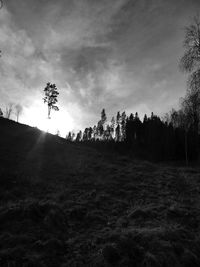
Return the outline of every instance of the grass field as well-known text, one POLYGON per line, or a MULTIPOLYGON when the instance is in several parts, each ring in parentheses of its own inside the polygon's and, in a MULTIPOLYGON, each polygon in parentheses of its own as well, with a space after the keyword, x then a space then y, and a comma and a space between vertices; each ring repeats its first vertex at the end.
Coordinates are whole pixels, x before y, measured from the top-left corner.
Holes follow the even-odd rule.
POLYGON ((94 266, 98 267, 109 266, 140 266, 191 267, 200 266, 200 168, 185 167, 151 163, 116 154, 99 152, 95 149, 67 142, 63 139, 40 131, 36 129, 1 118, 0 123, 0 267, 35 267, 46 266, 65 267, 94 266))

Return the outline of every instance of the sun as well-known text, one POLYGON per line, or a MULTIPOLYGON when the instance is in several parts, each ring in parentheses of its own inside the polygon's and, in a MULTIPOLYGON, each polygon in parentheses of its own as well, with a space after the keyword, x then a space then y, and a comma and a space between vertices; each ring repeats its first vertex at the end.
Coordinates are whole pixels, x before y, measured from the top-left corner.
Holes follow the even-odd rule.
POLYGON ((38 128, 43 131, 55 134, 59 133, 61 137, 65 137, 68 132, 73 130, 74 126, 74 123, 72 118, 68 112, 63 110, 57 111, 52 111, 50 120, 49 118, 48 120, 47 111, 44 107, 40 107, 36 106, 38 107, 32 107, 28 109, 27 110, 26 114, 25 123, 38 128))

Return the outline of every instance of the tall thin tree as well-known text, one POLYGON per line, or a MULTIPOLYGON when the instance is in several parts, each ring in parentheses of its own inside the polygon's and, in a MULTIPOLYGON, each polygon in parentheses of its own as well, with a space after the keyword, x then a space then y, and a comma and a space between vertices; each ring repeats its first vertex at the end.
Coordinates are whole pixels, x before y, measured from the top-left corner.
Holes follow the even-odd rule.
POLYGON ((48 106, 48 119, 50 119, 50 114, 52 109, 56 111, 60 110, 59 109, 57 105, 56 104, 58 100, 57 99, 57 98, 59 94, 58 90, 55 84, 52 84, 48 82, 45 88, 44 89, 45 97, 43 99, 45 104, 46 102, 48 106))

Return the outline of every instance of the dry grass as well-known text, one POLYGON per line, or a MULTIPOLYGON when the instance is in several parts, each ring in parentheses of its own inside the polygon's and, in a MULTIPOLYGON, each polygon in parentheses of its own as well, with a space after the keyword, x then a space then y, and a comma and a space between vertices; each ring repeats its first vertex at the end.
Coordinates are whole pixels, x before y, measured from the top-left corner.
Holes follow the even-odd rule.
POLYGON ((29 267, 52 266, 94 266, 99 267, 108 266, 139 266, 191 267, 200 266, 200 232, 199 227, 200 217, 199 198, 200 188, 200 170, 193 168, 163 166, 130 159, 124 156, 104 154, 93 149, 67 143, 63 140, 53 136, 41 134, 38 130, 14 124, 3 123, 0 135, 0 143, 1 147, 0 156, 1 163, 0 172, 0 266, 29 267))

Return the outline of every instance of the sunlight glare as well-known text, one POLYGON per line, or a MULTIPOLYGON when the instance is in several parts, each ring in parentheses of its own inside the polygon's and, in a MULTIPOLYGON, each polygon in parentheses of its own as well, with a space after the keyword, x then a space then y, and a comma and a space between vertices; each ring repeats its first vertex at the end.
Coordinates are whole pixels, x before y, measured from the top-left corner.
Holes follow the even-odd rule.
POLYGON ((52 110, 51 116, 51 120, 47 118, 47 111, 45 107, 36 107, 38 108, 33 107, 29 109, 27 109, 27 112, 25 122, 26 123, 32 126, 39 128, 39 129, 53 134, 57 134, 59 130, 59 132, 60 136, 65 137, 67 133, 68 132, 72 130, 74 126, 74 123, 72 117, 70 116, 68 112, 64 111, 64 110, 56 112, 52 110))

